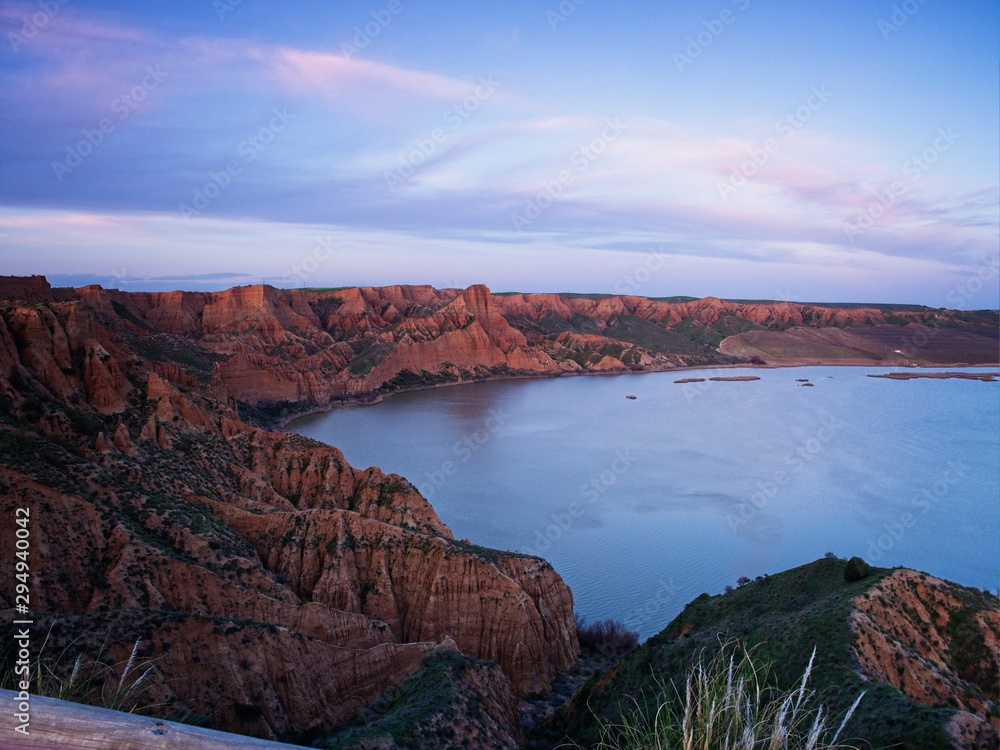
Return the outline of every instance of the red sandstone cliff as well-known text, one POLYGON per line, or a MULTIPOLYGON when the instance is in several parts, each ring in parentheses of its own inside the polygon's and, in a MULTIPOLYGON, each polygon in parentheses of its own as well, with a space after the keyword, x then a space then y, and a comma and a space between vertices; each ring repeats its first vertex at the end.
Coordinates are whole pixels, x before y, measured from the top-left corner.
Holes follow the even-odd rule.
MULTIPOLYGON (((60 301, 34 281, 0 310, 0 515, 12 519, 15 507, 31 508, 32 611, 40 633, 51 628, 47 648, 52 659, 65 648, 88 659, 123 663, 138 638, 158 675, 152 698, 207 718, 218 728, 269 737, 288 736, 342 722, 419 667, 425 655, 444 641, 474 657, 495 660, 514 696, 544 689, 578 652, 570 591, 546 562, 458 543, 428 504, 402 477, 352 468, 338 450, 299 437, 252 428, 211 394, 236 388, 225 367, 239 350, 288 363, 283 373, 263 359, 260 366, 272 379, 247 380, 239 395, 268 397, 293 383, 304 386, 288 395, 318 394, 327 385, 321 372, 311 381, 296 352, 316 364, 347 361, 305 300, 266 288, 250 288, 219 295, 126 295, 85 288, 60 301)), ((519 340, 488 310, 488 298, 474 293, 440 317, 462 327, 469 319, 499 351, 516 349, 519 340)), ((13 536, 0 538, 0 555, 13 560, 13 536)), ((0 609, 12 614, 9 591, 2 591, 0 609)))
POLYGON ((996 362, 997 315, 906 307, 825 306, 785 302, 740 302, 715 299, 683 300, 541 294, 493 295, 481 284, 462 291, 415 287, 354 288, 322 293, 251 286, 210 293, 128 293, 94 287, 52 290, 40 276, 25 280, 2 277, 0 287, 15 306, 7 321, 16 339, 25 343, 24 360, 60 398, 87 396, 103 413, 120 413, 129 384, 114 367, 135 356, 168 381, 202 390, 264 422, 351 396, 516 374, 653 370, 742 363, 971 364, 996 362), (67 378, 70 352, 89 363, 81 384, 67 378))
POLYGON ((982 747, 977 738, 996 735, 1000 727, 1000 612, 990 609, 972 609, 965 600, 968 590, 925 574, 909 570, 897 570, 854 600, 850 622, 856 654, 862 667, 878 680, 891 684, 913 700, 924 705, 949 705, 959 710, 948 729, 957 747, 982 747), (983 717, 987 717, 995 732, 990 732, 983 717))

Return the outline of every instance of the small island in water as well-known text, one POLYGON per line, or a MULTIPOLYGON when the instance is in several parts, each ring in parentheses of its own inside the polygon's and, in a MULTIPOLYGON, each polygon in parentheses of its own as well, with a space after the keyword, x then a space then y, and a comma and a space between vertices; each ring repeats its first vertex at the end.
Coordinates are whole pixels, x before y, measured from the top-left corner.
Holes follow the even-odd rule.
POLYGON ((978 373, 966 372, 891 372, 893 373, 875 374, 869 374, 868 377, 890 379, 895 380, 930 379, 957 379, 976 380, 984 382, 997 382, 999 374, 991 372, 978 373))

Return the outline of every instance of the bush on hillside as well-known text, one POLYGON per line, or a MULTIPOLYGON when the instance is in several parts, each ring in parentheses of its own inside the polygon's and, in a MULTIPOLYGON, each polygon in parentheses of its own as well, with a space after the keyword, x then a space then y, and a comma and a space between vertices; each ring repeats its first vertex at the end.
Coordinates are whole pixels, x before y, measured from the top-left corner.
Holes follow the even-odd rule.
POLYGON ((858 581, 866 577, 870 574, 870 568, 866 562, 860 557, 854 556, 847 562, 844 572, 844 578, 846 582, 851 583, 858 581))
POLYGON ((596 652, 611 658, 618 659, 630 653, 638 647, 638 633, 628 630, 622 622, 610 619, 603 620, 587 624, 585 619, 577 616, 576 623, 578 638, 582 650, 596 652))

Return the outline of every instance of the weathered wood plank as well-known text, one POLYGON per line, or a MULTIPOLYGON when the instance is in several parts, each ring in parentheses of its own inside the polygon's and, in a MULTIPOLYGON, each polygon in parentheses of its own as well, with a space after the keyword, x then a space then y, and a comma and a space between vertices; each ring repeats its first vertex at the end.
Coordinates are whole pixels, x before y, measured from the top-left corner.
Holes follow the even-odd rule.
POLYGON ((298 746, 262 740, 146 717, 32 695, 30 699, 30 723, 28 736, 16 731, 17 693, 0 689, 0 750, 234 750, 303 750, 298 746))

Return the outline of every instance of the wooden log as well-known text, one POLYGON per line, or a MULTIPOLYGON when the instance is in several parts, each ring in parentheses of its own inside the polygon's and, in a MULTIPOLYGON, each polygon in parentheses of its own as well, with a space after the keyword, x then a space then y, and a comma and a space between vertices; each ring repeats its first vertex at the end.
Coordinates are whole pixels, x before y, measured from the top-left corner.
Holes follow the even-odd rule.
POLYGON ((0 690, 0 750, 235 750, 303 750, 298 746, 241 736, 164 720, 31 695, 30 700, 28 735, 17 731, 18 693, 8 690, 0 690))

